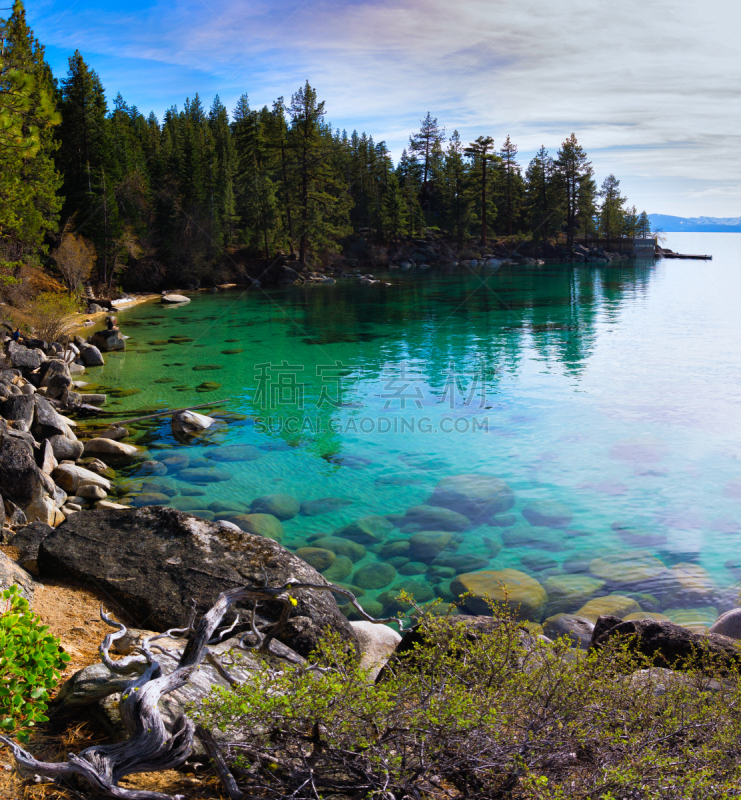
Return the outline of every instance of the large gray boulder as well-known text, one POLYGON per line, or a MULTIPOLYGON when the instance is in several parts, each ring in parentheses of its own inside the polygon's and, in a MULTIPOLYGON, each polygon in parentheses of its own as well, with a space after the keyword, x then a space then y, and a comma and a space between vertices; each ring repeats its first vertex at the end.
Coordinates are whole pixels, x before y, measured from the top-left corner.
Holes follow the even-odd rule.
MULTIPOLYGON (((120 351, 125 350, 125 340, 118 327, 111 330, 106 329, 98 331, 90 336, 88 340, 89 344, 102 352, 120 351)), ((83 361, 85 361, 84 352, 83 350, 83 361)), ((91 363, 87 366, 94 366, 91 363)))
MULTIPOLYGON (((41 542, 37 562, 41 576, 90 579, 121 602, 139 627, 162 630, 187 624, 193 599, 200 613, 207 611, 221 592, 243 585, 278 586, 290 581, 326 584, 325 579, 309 565, 271 539, 229 529, 170 508, 152 506, 139 509, 83 511, 72 515, 41 542)), ((303 656, 308 655, 319 643, 327 629, 335 632, 349 644, 355 645, 355 637, 349 624, 339 610, 331 592, 295 591, 297 604, 289 621, 277 638, 303 656)), ((268 622, 276 622, 282 611, 282 602, 259 604, 258 615, 268 622)))
POLYGON ((80 357, 83 363, 87 367, 92 367, 103 366, 105 363, 104 359, 100 350, 97 346, 91 345, 87 345, 81 349, 80 357))
POLYGON ((69 427, 64 419, 56 410, 49 400, 37 394, 33 394, 32 399, 35 405, 35 413, 32 431, 38 440, 49 438, 58 435, 67 435, 69 431, 69 427))
POLYGON ((33 422, 35 411, 35 406, 34 397, 30 395, 13 395, 4 401, 0 406, 0 414, 4 419, 12 421, 24 421, 27 430, 30 430, 33 422))
POLYGON ((75 461, 82 457, 84 447, 83 443, 58 434, 50 437, 47 441, 49 442, 53 450, 54 457, 60 462, 66 460, 70 460, 75 461))
POLYGON ((68 364, 64 361, 60 359, 53 359, 43 364, 40 370, 42 378, 38 388, 47 388, 46 396, 53 399, 63 399, 72 386, 72 380, 68 364))
POLYGON ((0 591, 7 589, 12 585, 17 585, 22 596, 31 602, 33 599, 35 584, 31 576, 23 569, 2 552, 0 552, 0 591))
POLYGON ((11 341, 8 347, 8 352, 12 366, 15 368, 31 370, 38 369, 46 360, 45 354, 39 349, 28 348, 15 342, 11 341))

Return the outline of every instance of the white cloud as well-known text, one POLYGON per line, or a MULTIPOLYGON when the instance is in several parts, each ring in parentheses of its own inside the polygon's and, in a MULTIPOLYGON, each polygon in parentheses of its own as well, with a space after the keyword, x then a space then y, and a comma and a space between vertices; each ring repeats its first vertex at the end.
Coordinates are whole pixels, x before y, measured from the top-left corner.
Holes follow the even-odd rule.
MULTIPOLYGON (((80 47, 95 64, 95 53, 119 60, 122 76, 130 59, 146 60, 172 84, 172 68, 184 71, 182 97, 161 98, 159 110, 198 90, 207 97, 218 91, 229 106, 246 90, 254 103, 269 103, 280 94, 290 95, 307 77, 317 86, 335 124, 367 130, 399 152, 421 116, 430 109, 450 131, 457 127, 465 139, 490 132, 499 142, 510 133, 526 159, 541 143, 553 150, 573 130, 590 154, 599 178, 613 170, 632 200, 651 211, 689 215, 738 215, 741 203, 741 160, 737 158, 741 112, 737 101, 741 90, 741 7, 724 0, 710 0, 701 5, 687 0, 596 2, 592 0, 464 0, 453 5, 442 0, 390 1, 280 0, 274 3, 237 0, 180 0, 147 4, 145 11, 134 11, 133 4, 90 14, 95 3, 82 0, 49 35, 56 46, 80 47), (190 86, 184 79, 197 70, 202 85, 190 86)), ((142 97, 155 98, 156 80, 142 88, 142 97)), ((105 82, 112 94, 117 90, 114 71, 105 82)), ((44 38, 44 24, 37 24, 37 33, 44 38)), ((142 108, 148 103, 130 96, 142 108)))

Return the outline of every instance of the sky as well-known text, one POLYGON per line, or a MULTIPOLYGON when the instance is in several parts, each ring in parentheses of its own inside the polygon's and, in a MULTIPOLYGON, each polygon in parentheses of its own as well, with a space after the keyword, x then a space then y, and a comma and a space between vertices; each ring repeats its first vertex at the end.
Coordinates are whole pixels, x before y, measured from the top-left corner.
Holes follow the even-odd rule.
POLYGON ((428 110, 450 134, 457 129, 465 143, 481 135, 492 135, 498 148, 508 134, 518 146, 522 168, 542 144, 553 154, 572 131, 587 151, 599 182, 611 172, 620 179, 622 191, 639 210, 681 216, 741 216, 741 3, 721 0, 446 0, 121 0, 25 0, 29 21, 45 47, 56 77, 66 75, 68 57, 77 48, 101 77, 110 102, 120 92, 129 104, 158 115, 198 93, 207 107, 217 93, 229 110, 245 92, 253 108, 271 104, 280 95, 287 99, 308 79, 326 103, 328 119, 336 128, 363 131, 386 143, 396 158, 428 110))

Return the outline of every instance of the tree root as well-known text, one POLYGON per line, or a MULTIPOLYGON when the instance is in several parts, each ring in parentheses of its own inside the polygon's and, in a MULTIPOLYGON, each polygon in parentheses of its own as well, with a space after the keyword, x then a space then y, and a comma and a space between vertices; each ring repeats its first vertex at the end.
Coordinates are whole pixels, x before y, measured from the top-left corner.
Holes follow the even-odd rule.
MULTIPOLYGON (((236 624, 213 640, 215 633, 225 615, 233 604, 253 600, 251 628, 257 639, 256 649, 266 653, 271 641, 287 621, 293 606, 290 591, 306 589, 338 593, 348 598, 365 620, 377 623, 400 622, 397 618, 377 620, 366 614, 351 591, 329 584, 309 584, 292 581, 280 587, 244 587, 223 592, 194 628, 192 615, 187 627, 149 637, 142 642, 140 654, 114 660, 108 655, 112 643, 126 634, 126 626, 113 620, 101 608, 101 618, 117 631, 106 635, 99 649, 103 665, 122 678, 115 683, 121 693, 119 708, 121 718, 130 738, 120 743, 90 746, 78 755, 68 754, 67 761, 58 763, 41 762, 13 741, 1 735, 0 740, 10 748, 21 770, 57 781, 69 778, 82 778, 96 792, 104 796, 126 800, 178 800, 172 796, 157 792, 128 789, 118 786, 121 779, 131 774, 167 770, 180 766, 191 752, 195 729, 191 720, 181 714, 169 729, 165 726, 158 707, 160 698, 185 685, 203 660, 210 656, 209 645, 219 642, 236 624), (191 634, 176 667, 170 675, 164 675, 151 647, 154 641, 163 638, 175 638, 191 634), (265 635, 254 626, 254 609, 260 600, 283 601, 284 611, 278 623, 265 635), (127 680, 122 676, 140 673, 127 680)), ((243 637, 239 646, 250 650, 243 637)), ((235 784, 226 787, 231 798, 235 784)), ((226 773, 221 779, 229 783, 226 773)))

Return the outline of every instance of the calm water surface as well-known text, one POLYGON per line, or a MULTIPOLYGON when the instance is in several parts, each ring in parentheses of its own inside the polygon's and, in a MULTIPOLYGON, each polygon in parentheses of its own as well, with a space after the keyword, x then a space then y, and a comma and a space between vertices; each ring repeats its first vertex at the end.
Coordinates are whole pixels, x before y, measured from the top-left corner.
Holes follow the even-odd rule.
MULTIPOLYGON (((641 549, 666 565, 696 564, 708 572, 715 594, 708 593, 706 575, 699 570, 685 595, 635 580, 612 579, 596 592, 651 593, 640 607, 652 612, 692 608, 699 623, 714 618, 720 595, 737 581, 725 563, 741 554, 741 234, 674 234, 666 245, 682 252, 712 253, 713 261, 625 262, 617 266, 459 267, 378 274, 392 286, 364 286, 354 281, 264 291, 199 293, 187 307, 141 306, 119 315, 120 327, 131 337, 126 354, 108 354, 106 367, 88 371, 89 379, 109 388, 141 389, 137 394, 119 396, 108 409, 115 413, 188 406, 223 398, 226 409, 241 415, 187 446, 174 441, 167 420, 148 423, 133 432, 157 459, 170 447, 189 456, 192 466, 225 471, 230 479, 201 485, 182 480, 177 472, 148 479, 178 492, 171 504, 194 506, 245 510, 254 498, 279 491, 302 502, 329 497, 346 499, 347 505, 327 513, 284 520, 283 544, 294 549, 367 515, 401 514, 428 499, 439 480, 458 474, 490 474, 505 480, 515 494, 515 531, 529 525, 520 512, 535 501, 559 501, 573 517, 543 535, 547 550, 488 523, 460 533, 437 561, 452 553, 471 556, 487 569, 516 568, 542 581, 564 572, 589 574, 590 558, 641 549), (249 460, 225 462, 215 459, 221 446, 250 444, 249 460)), ((422 595, 448 593, 439 570, 415 576, 400 574, 387 586, 364 595, 367 602, 412 579, 422 595)), ((412 536, 414 528, 383 533, 387 542, 412 536)), ((380 552, 368 552, 353 570, 383 560, 380 552)))

